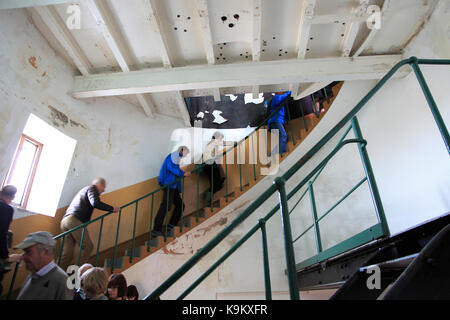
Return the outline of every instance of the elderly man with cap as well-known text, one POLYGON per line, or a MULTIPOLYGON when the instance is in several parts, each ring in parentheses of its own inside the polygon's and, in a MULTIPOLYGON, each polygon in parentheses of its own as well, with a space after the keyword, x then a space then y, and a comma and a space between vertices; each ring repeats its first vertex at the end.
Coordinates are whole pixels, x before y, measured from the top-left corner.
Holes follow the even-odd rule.
POLYGON ((54 251, 55 241, 49 232, 40 231, 29 234, 21 244, 17 245, 14 249, 22 249, 24 252, 22 256, 22 261, 26 264, 26 269, 30 271, 30 275, 26 279, 16 300, 72 300, 73 291, 68 288, 67 283, 67 274, 55 264, 53 252, 54 251))

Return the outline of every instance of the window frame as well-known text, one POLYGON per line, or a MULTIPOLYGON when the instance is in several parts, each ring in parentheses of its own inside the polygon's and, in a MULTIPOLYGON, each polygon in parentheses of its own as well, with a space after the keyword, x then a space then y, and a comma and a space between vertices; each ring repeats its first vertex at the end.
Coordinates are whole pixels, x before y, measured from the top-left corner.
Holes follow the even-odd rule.
POLYGON ((12 202, 22 209, 26 209, 31 191, 36 173, 42 151, 44 144, 34 139, 27 135, 22 133, 20 138, 19 143, 14 154, 13 159, 5 179, 2 186, 7 185, 9 182, 16 166, 19 155, 24 143, 27 141, 31 143, 36 146, 36 151, 34 155, 33 162, 29 171, 27 180, 24 192, 23 197, 19 203, 14 201, 12 202))

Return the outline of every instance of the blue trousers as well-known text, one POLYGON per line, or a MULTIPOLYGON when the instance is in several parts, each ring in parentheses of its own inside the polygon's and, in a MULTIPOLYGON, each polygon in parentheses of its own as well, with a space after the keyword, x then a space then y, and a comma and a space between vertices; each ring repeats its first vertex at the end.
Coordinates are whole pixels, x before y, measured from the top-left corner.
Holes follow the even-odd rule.
POLYGON ((274 122, 269 124, 269 132, 273 129, 278 129, 279 131, 279 153, 282 154, 287 152, 287 135, 283 124, 279 122, 274 122))

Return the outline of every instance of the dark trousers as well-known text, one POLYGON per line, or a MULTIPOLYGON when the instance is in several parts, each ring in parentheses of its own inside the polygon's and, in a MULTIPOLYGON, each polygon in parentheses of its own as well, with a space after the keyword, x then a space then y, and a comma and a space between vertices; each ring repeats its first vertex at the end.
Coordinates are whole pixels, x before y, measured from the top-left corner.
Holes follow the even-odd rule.
POLYGON ((214 162, 215 163, 209 164, 205 164, 204 170, 210 184, 210 192, 215 193, 221 189, 222 189, 224 180, 221 175, 219 165, 214 162), (211 185, 211 175, 213 180, 212 187, 211 185))
MULTIPOLYGON (((279 153, 282 154, 287 152, 287 135, 283 124, 279 122, 275 122, 270 124, 269 125, 269 132, 273 129, 278 129, 279 131, 279 145, 278 143, 279 149, 279 153)), ((272 149, 273 149, 272 152, 273 154, 277 154, 276 153, 273 146, 272 149)))
POLYGON ((166 216, 166 212, 169 213, 173 203, 175 206, 175 208, 169 222, 169 224, 176 226, 178 223, 181 216, 182 208, 182 200, 179 193, 178 189, 165 188, 164 190, 163 199, 159 209, 156 216, 153 230, 157 231, 162 232, 162 227, 166 216))

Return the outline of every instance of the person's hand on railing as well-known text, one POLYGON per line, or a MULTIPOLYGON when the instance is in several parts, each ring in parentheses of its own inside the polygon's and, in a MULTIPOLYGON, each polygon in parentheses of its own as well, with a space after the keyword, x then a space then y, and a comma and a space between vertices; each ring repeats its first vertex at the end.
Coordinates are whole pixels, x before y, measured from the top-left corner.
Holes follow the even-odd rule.
POLYGON ((116 207, 115 205, 113 212, 115 213, 119 212, 120 208, 121 207, 116 207))
POLYGON ((23 258, 22 254, 12 254, 8 257, 7 261, 11 263, 19 263, 21 262, 23 258))

